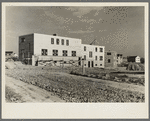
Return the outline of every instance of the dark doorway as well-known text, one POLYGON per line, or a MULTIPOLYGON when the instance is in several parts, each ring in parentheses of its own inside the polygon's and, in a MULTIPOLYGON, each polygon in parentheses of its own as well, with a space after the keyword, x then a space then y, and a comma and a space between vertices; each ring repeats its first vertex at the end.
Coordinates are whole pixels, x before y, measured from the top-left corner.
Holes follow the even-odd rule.
POLYGON ((92 60, 92 67, 94 67, 94 62, 92 60))
POLYGON ((81 63, 81 57, 79 57, 78 60, 78 64, 80 67, 81 63))
POLYGON ((88 67, 90 67, 90 61, 88 61, 88 67))

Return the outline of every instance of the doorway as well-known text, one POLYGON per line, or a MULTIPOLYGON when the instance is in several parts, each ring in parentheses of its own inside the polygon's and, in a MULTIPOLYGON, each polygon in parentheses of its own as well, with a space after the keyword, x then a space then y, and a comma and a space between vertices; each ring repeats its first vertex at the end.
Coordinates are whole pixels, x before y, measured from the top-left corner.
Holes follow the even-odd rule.
POLYGON ((80 67, 81 63, 81 57, 79 57, 78 60, 78 64, 80 67))
POLYGON ((92 60, 92 65, 90 66, 94 67, 94 62, 92 60))
POLYGON ((88 61, 88 67, 90 67, 90 61, 88 61))

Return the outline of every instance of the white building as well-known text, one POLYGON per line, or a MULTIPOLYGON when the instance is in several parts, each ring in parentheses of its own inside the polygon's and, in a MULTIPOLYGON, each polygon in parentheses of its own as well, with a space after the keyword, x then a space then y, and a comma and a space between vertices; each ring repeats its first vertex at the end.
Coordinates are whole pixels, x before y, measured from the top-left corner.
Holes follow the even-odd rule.
POLYGON ((79 66, 82 65, 82 61, 81 63, 82 58, 83 58, 87 59, 84 61, 85 67, 104 67, 104 48, 103 46, 87 45, 82 44, 82 40, 80 39, 65 37, 63 37, 55 35, 47 35, 43 34, 33 33, 34 34, 24 35, 19 37, 19 59, 30 58, 32 58, 32 55, 34 55, 38 56, 39 60, 51 60, 56 62, 57 64, 62 62, 67 64, 68 63, 71 61, 79 66), (85 49, 86 46, 86 51, 85 49), (96 50, 97 47, 97 52, 96 50), (96 58, 97 56, 97 60, 96 58))
POLYGON ((136 64, 137 63, 140 63, 141 62, 140 59, 141 59, 138 55, 135 59, 136 64))
POLYGON ((99 67, 104 68, 104 50, 105 50, 104 46, 92 45, 83 44, 81 45, 82 59, 83 57, 85 61, 84 62, 85 65, 83 66, 88 67, 99 67))

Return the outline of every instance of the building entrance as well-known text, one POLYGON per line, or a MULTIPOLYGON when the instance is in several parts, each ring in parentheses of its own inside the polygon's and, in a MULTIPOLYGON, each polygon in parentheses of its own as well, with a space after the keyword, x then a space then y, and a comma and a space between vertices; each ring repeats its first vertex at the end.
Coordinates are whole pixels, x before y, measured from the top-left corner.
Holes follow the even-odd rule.
POLYGON ((90 67, 90 61, 88 61, 88 67, 90 67))
POLYGON ((94 62, 92 60, 92 65, 90 66, 94 67, 94 62))

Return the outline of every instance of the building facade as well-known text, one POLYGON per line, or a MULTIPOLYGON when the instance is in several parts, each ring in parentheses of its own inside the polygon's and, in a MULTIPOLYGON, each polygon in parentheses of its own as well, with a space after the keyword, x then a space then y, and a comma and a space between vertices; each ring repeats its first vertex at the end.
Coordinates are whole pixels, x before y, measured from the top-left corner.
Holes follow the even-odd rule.
POLYGON ((111 67, 116 68, 117 66, 117 52, 113 51, 105 51, 105 67, 111 67))
POLYGON ((56 34, 54 35, 49 35, 34 33, 35 34, 24 35, 19 37, 19 59, 21 60, 25 58, 32 58, 33 54, 34 55, 39 57, 39 60, 51 60, 57 62, 55 63, 62 62, 67 63, 71 61, 72 62, 77 63, 78 66, 82 65, 82 62, 81 62, 83 58, 87 58, 84 61, 84 66, 87 67, 104 67, 104 47, 89 45, 84 45, 82 44, 82 40, 80 39, 65 37, 57 36, 56 34), (102 48, 103 51, 98 53, 98 49, 96 53, 95 50, 96 46, 98 48, 96 49, 102 48), (99 62, 98 61, 99 56, 103 56, 99 62), (95 60, 95 56, 97 56, 97 60, 95 60), (83 49, 85 49, 84 46, 86 46, 86 51, 83 49), (92 50, 92 54, 91 52, 92 50))
POLYGON ((104 62, 104 54, 105 48, 104 46, 92 45, 83 44, 81 45, 82 59, 83 57, 85 61, 84 62, 84 66, 87 67, 97 67, 104 68, 105 63, 104 62))

